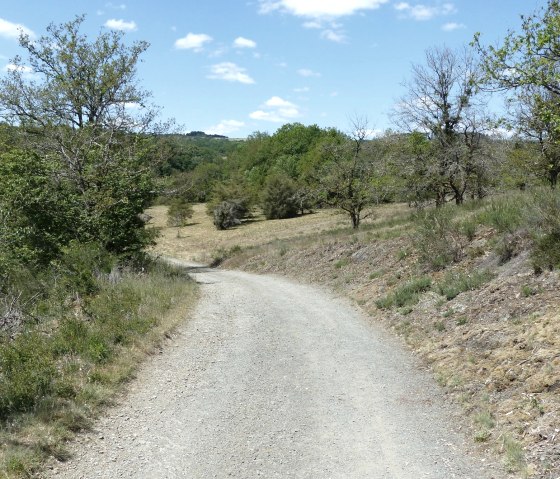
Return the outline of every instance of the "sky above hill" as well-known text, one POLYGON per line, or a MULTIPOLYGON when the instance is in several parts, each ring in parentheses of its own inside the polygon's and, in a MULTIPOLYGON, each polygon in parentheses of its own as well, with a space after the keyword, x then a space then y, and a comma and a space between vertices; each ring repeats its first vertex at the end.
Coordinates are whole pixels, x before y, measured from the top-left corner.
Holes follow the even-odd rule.
POLYGON ((126 32, 127 41, 146 40, 151 44, 138 71, 141 84, 153 93, 155 103, 163 107, 163 116, 175 118, 185 131, 197 130, 234 137, 244 137, 256 131, 273 132, 284 123, 298 122, 348 130, 350 117, 367 116, 372 129, 381 130, 394 127, 389 114, 406 91, 402 83, 411 77, 411 64, 423 62, 425 49, 436 46, 461 47, 471 41, 475 32, 481 32, 484 44, 495 43, 504 37, 508 29, 519 29, 520 15, 532 13, 546 4, 545 0, 425 0, 419 2, 394 0, 192 0, 173 1, 133 0, 73 0, 4 2, 0 11, 0 70, 7 71, 13 56, 22 52, 17 43, 18 28, 39 37, 50 22, 63 23, 84 12, 87 16, 83 31, 93 38, 101 29, 118 29, 126 32))

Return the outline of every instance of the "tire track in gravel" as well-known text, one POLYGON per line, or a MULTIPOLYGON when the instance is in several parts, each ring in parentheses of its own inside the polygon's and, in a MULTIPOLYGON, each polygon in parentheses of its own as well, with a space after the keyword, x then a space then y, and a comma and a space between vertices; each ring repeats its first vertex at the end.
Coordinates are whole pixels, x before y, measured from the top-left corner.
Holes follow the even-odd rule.
POLYGON ((452 429, 452 409, 444 404, 436 384, 389 335, 372 325, 346 302, 333 298, 319 289, 279 278, 193 267, 192 274, 202 285, 202 298, 192 319, 180 328, 174 341, 142 368, 123 401, 97 423, 93 432, 81 437, 71 451, 74 457, 67 463, 54 463, 47 477, 64 479, 129 478, 281 478, 354 479, 489 478, 499 477, 498 469, 469 451, 468 442, 452 429))

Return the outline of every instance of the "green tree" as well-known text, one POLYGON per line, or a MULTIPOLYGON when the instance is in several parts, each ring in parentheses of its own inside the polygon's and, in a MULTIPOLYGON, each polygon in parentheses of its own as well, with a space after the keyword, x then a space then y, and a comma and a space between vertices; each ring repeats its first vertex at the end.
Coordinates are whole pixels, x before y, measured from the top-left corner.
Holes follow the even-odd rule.
POLYGON ((169 226, 176 227, 181 227, 186 226, 189 219, 193 216, 194 212, 192 205, 184 198, 180 197, 177 197, 172 199, 169 203, 168 214, 168 218, 167 222, 169 226))
POLYGON ((327 142, 323 146, 323 164, 317 177, 321 197, 326 204, 340 209, 350 217, 352 227, 358 229, 362 220, 372 215, 373 212, 370 207, 376 204, 381 200, 375 179, 381 175, 381 151, 377 148, 378 144, 368 140, 369 132, 366 119, 356 118, 352 123, 352 135, 341 142, 338 138, 327 142))
MULTIPOLYGON (((25 34, 20 35, 20 45, 27 53, 27 63, 19 57, 13 59, 14 66, 0 82, 0 103, 5 117, 11 120, 26 137, 25 147, 35 158, 40 171, 47 169, 51 175, 48 187, 66 191, 72 217, 66 222, 67 234, 82 242, 97 241, 110 250, 119 253, 133 254, 151 241, 151 235, 144 230, 144 224, 138 215, 145 209, 155 194, 151 168, 146 162, 145 154, 154 148, 149 134, 157 129, 155 122, 156 110, 148 104, 151 96, 137 85, 136 67, 141 55, 149 47, 146 42, 138 42, 126 47, 122 32, 104 32, 92 41, 79 31, 85 17, 79 16, 72 21, 59 25, 49 24, 46 35, 35 41, 25 34), (32 81, 26 73, 30 68, 34 72, 32 81)), ((66 205, 60 204, 60 215, 67 217, 68 213, 61 213, 66 205)), ((51 231, 49 225, 44 225, 45 232, 51 231)))
POLYGON ((300 205, 295 184, 289 177, 279 175, 275 175, 268 178, 262 197, 262 201, 263 213, 267 219, 278 219, 291 218, 297 215, 300 205))
POLYGON ((549 0, 546 6, 536 13, 522 17, 521 31, 509 31, 501 45, 495 46, 482 46, 480 33, 475 36, 473 44, 481 56, 485 77, 486 87, 492 90, 513 92, 515 102, 521 106, 516 114, 522 136, 537 140, 541 146, 541 175, 546 177, 551 187, 556 187, 560 173, 560 70, 558 66, 560 59, 560 0, 549 0))

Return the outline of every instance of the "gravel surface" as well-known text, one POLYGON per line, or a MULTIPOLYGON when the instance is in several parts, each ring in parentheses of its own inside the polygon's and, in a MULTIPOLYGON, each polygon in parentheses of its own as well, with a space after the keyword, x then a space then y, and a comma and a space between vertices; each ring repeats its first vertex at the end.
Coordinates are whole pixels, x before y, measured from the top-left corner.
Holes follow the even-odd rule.
POLYGON ((192 319, 181 328, 172 343, 143 367, 124 399, 96 424, 94 431, 81 437, 71 449, 73 457, 68 463, 52 463, 48 478, 263 478, 374 479, 468 478, 485 479, 501 477, 489 461, 469 452, 469 443, 452 426, 457 423, 451 407, 443 403, 441 392, 428 373, 419 369, 418 364, 391 336, 371 324, 345 301, 335 299, 319 289, 275 277, 193 268, 193 276, 202 284, 202 298, 192 319))

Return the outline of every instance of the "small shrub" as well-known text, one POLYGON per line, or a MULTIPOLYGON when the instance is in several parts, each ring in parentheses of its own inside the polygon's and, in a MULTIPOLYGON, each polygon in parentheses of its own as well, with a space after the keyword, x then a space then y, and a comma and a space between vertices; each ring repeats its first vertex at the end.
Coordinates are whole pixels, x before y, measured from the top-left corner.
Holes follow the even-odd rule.
POLYGON ((436 321, 434 324, 434 329, 435 327, 436 331, 441 332, 445 331, 445 323, 442 321, 436 321))
POLYGON ((482 223, 492 227, 501 233, 513 233, 519 228, 523 221, 523 215, 526 202, 525 198, 518 195, 510 195, 510 196, 493 200, 478 216, 478 220, 482 223))
POLYGON ((533 233, 533 248, 531 254, 532 263, 536 272, 560 267, 560 192, 556 191, 540 191, 533 198, 528 209, 528 221, 533 233))
POLYGON ((376 301, 377 307, 381 309, 389 309, 395 306, 400 308, 413 306, 418 303, 421 294, 431 288, 432 283, 431 278, 424 276, 407 282, 385 298, 382 298, 376 301))
POLYGON ((476 442, 486 442, 491 436, 491 432, 487 430, 480 430, 475 433, 474 440, 476 442))
POLYGON ((59 260, 53 263, 55 270, 62 275, 58 281, 58 285, 69 292, 77 292, 81 294, 91 294, 99 291, 99 280, 102 275, 110 273, 116 263, 116 257, 107 252, 107 250, 97 243, 82 243, 73 241, 67 246, 62 249, 62 255, 59 260))
POLYGON ((336 269, 340 269, 346 266, 350 263, 350 259, 348 258, 342 258, 334 263, 335 270, 336 269))
POLYGON ((476 271, 470 274, 460 273, 448 273, 442 282, 438 283, 437 288, 438 293, 445 297, 448 300, 454 299, 457 296, 462 292, 475 290, 479 288, 488 281, 492 279, 493 275, 487 270, 480 272, 476 271))
POLYGON ((369 274, 368 278, 370 279, 368 280, 374 280, 382 276, 384 272, 381 269, 380 271, 376 271, 369 274))
POLYGON ((299 203, 296 194, 296 189, 292 180, 283 176, 271 176, 267 182, 262 197, 262 206, 264 215, 268 220, 277 219, 291 218, 297 215, 299 208, 299 203))
POLYGON ((505 452, 505 463, 506 467, 509 472, 514 472, 522 470, 526 467, 525 459, 522 447, 520 443, 508 436, 504 436, 503 441, 503 445, 505 452))
POLYGON ((439 270, 444 268, 453 262, 458 262, 462 257, 465 244, 464 238, 456 224, 453 221, 453 213, 451 209, 447 208, 441 208, 424 212, 419 220, 414 239, 414 245, 418 252, 420 261, 434 270, 439 270))
POLYGON ((228 249, 223 248, 219 248, 218 250, 214 252, 212 256, 212 260, 210 263, 210 267, 217 267, 227 259, 243 251, 241 245, 235 245, 228 249))
POLYGON ((53 390, 54 382, 58 375, 52 355, 44 339, 37 333, 27 333, 20 335, 12 341, 6 344, 0 344, 0 419, 5 419, 8 415, 19 412, 29 411, 35 408, 39 402, 53 390))
POLYGON ((537 290, 528 285, 523 285, 521 289, 522 296, 526 298, 537 294, 537 290))
POLYGON ((167 214, 167 222, 168 226, 175 227, 181 227, 186 226, 189 219, 193 216, 194 212, 192 205, 183 198, 174 198, 169 202, 169 206, 167 214))
POLYGON ((475 221, 471 219, 466 219, 459 223, 459 231, 469 240, 467 241, 471 241, 475 238, 476 234, 477 225, 475 221))
POLYGON ((224 230, 241 224, 241 220, 246 216, 247 210, 242 203, 236 200, 227 200, 229 201, 224 201, 218 204, 213 211, 213 222, 218 230, 224 230))

